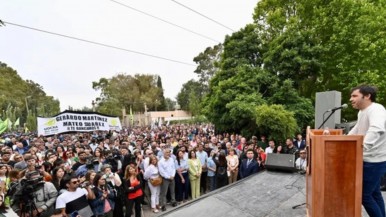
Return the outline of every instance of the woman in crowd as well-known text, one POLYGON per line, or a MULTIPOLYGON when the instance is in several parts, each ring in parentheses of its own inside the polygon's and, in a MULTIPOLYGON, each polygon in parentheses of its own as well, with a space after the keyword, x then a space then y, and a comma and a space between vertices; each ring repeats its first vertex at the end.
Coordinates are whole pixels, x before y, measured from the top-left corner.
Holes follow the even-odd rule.
POLYGON ((90 201, 90 205, 92 209, 95 216, 98 217, 113 217, 113 213, 115 202, 115 196, 112 189, 106 184, 106 179, 102 173, 97 173, 94 178, 94 183, 93 183, 95 187, 93 189, 95 195, 95 199, 90 201))
POLYGON ((61 159, 65 160, 67 159, 67 155, 66 157, 64 149, 62 145, 58 145, 56 148, 56 154, 60 160, 61 159))
POLYGON ((93 170, 88 170, 85 176, 85 181, 86 181, 92 184, 94 183, 94 178, 96 174, 97 173, 93 170))
POLYGON ((152 155, 149 160, 150 163, 145 172, 144 177, 146 180, 150 180, 148 181, 148 185, 151 193, 151 206, 152 210, 154 213, 158 213, 159 211, 159 201, 160 189, 160 185, 156 186, 154 186, 151 182, 152 179, 160 177, 158 169, 158 159, 153 155, 152 155))
POLYGON ((143 194, 142 188, 141 179, 138 175, 137 169, 134 165, 130 164, 126 168, 124 179, 126 186, 128 194, 128 199, 126 209, 126 213, 125 217, 131 217, 133 206, 135 207, 135 217, 141 217, 141 205, 143 194))
POLYGON ((65 173, 64 169, 61 167, 57 167, 53 169, 52 174, 52 183, 53 183, 55 187, 58 192, 63 188, 65 188, 65 187, 62 182, 64 177, 65 173))
POLYGON ((281 145, 277 146, 276 146, 273 151, 273 153, 275 153, 279 154, 283 153, 282 150, 283 152, 282 147, 281 145))
POLYGON ((228 169, 229 184, 233 183, 237 181, 238 171, 239 161, 237 155, 236 156, 235 151, 232 147, 229 151, 229 155, 226 157, 228 169))
POLYGON ((207 175, 209 179, 210 191, 212 191, 216 189, 216 168, 215 159, 216 151, 214 150, 213 149, 210 153, 210 155, 207 162, 208 174, 209 175, 207 175))
POLYGON ((176 174, 175 178, 176 190, 176 201, 179 203, 187 201, 188 197, 189 185, 189 176, 188 171, 189 169, 187 161, 184 156, 185 152, 181 149, 186 147, 183 146, 180 150, 177 151, 177 154, 175 162, 176 174))
POLYGON ((227 171, 227 161, 225 155, 225 153, 221 152, 220 151, 218 158, 218 159, 216 162, 216 166, 217 168, 216 173, 217 185, 217 189, 227 185, 228 180, 227 171))
POLYGON ((99 147, 97 147, 94 152, 93 156, 95 159, 96 160, 100 163, 99 164, 98 166, 97 164, 96 171, 99 172, 105 160, 104 153, 99 147))
POLYGON ((195 199, 199 197, 200 195, 200 181, 202 170, 202 168, 200 160, 196 158, 196 152, 192 150, 192 151, 189 152, 189 157, 188 164, 189 170, 188 168, 189 174, 189 178, 191 185, 191 189, 192 199, 195 199))

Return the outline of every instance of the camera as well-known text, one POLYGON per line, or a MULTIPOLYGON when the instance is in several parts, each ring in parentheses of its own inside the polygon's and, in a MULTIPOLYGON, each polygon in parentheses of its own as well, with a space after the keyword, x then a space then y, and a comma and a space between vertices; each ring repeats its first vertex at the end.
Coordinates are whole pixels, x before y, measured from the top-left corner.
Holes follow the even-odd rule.
POLYGON ((15 189, 12 196, 13 198, 13 204, 23 204, 27 207, 32 203, 33 203, 34 196, 34 192, 35 192, 45 186, 44 185, 43 177, 39 175, 40 176, 26 179, 22 179, 16 187, 15 185, 15 189))
POLYGON ((85 181, 79 185, 79 187, 84 188, 86 188, 92 184, 87 181, 85 181))

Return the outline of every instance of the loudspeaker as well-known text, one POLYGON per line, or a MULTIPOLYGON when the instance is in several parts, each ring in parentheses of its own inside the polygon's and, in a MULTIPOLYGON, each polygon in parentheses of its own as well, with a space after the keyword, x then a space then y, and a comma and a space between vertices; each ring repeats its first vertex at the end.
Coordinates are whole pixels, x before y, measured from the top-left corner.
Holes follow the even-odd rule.
POLYGON ((267 156, 265 166, 267 170, 276 170, 293 172, 296 171, 295 164, 295 155, 291 154, 284 154, 269 153, 267 156))

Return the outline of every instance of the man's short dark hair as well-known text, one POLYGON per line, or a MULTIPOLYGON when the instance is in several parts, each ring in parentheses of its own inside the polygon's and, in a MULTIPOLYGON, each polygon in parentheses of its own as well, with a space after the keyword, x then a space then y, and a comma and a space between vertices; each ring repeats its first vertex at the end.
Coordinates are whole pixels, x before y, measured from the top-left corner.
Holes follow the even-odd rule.
POLYGON ((250 152, 254 153, 255 152, 251 149, 249 149, 245 152, 247 153, 250 152))
POLYGON ((86 152, 84 151, 79 151, 78 156, 83 155, 81 154, 86 154, 86 152))
POLYGON ((65 187, 67 183, 68 184, 71 180, 72 179, 78 179, 78 177, 74 174, 68 174, 64 176, 63 180, 63 184, 65 187))
POLYGON ((372 102, 376 102, 376 96, 377 88, 372 86, 366 85, 362 85, 355 87, 351 89, 351 93, 355 91, 355 90, 359 90, 359 92, 365 96, 366 96, 370 95, 370 99, 372 102))

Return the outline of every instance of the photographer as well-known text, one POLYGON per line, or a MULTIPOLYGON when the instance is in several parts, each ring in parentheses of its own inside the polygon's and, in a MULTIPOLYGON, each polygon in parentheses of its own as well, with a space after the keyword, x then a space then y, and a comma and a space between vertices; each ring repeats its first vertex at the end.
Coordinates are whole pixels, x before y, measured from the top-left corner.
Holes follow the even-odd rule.
POLYGON ((26 179, 21 179, 16 187, 16 191, 12 196, 13 202, 11 206, 13 210, 21 216, 24 213, 28 213, 34 216, 47 217, 51 216, 54 210, 54 204, 56 200, 58 193, 55 187, 52 183, 43 181, 43 177, 41 175, 38 171, 30 171, 25 174, 26 179))

